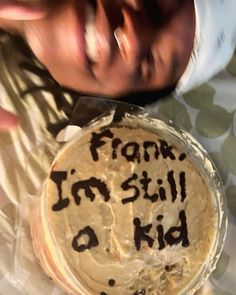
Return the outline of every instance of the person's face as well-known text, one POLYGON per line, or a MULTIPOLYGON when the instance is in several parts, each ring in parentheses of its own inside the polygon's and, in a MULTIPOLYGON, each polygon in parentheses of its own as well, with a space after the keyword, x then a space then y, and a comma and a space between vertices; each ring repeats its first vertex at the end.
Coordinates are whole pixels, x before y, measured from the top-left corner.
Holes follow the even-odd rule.
POLYGON ((113 96, 121 95, 125 93, 147 90, 158 90, 175 84, 183 72, 188 62, 193 45, 194 33, 194 10, 192 1, 184 0, 94 0, 76 0, 67 1, 62 5, 52 9, 45 17, 37 20, 27 20, 22 23, 25 37, 36 56, 45 65, 56 80, 63 85, 86 93, 113 96))

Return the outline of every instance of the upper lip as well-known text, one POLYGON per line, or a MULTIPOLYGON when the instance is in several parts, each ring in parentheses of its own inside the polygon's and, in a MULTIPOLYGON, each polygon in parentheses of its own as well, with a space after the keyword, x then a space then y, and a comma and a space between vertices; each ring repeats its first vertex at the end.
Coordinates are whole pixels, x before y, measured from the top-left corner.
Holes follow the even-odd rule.
POLYGON ((97 1, 96 9, 91 3, 91 0, 87 0, 84 9, 84 13, 86 9, 86 11, 83 23, 84 29, 83 48, 85 61, 87 69, 94 73, 96 76, 100 71, 104 71, 110 63, 116 51, 117 46, 113 32, 118 25, 117 23, 121 18, 121 16, 116 16, 122 13, 117 8, 115 20, 110 14, 114 15, 114 11, 111 10, 115 8, 110 2, 111 7, 105 6, 106 3, 102 1, 97 1))
MULTIPOLYGON (((90 25, 90 31, 85 32, 85 46, 87 59, 90 66, 93 71, 104 68, 109 64, 112 54, 114 44, 112 32, 111 25, 108 19, 105 8, 102 1, 98 1, 96 11, 93 9, 94 16, 93 14, 92 20, 87 18, 86 21, 85 27, 88 31, 90 25)), ((91 17, 88 14, 87 17, 91 17)), ((91 7, 90 10, 91 12, 91 7)))

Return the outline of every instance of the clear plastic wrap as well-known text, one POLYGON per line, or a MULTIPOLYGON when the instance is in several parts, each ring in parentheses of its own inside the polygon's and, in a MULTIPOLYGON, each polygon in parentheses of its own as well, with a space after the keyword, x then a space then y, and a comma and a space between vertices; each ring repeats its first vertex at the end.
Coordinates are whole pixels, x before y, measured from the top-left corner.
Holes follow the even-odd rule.
MULTIPOLYGON (((92 122, 104 117, 111 115, 113 122, 120 121, 124 114, 129 114, 137 116, 142 116, 147 119, 147 124, 149 124, 149 115, 144 108, 128 104, 109 100, 85 97, 79 99, 74 109, 68 126, 59 132, 56 138, 41 143, 33 149, 29 155, 25 158, 25 172, 22 185, 22 195, 17 206, 14 228, 15 240, 12 244, 13 248, 9 249, 10 257, 8 263, 10 266, 10 271, 7 278, 11 287, 11 295, 15 294, 34 295, 44 294, 51 295, 64 295, 65 293, 54 285, 41 268, 34 253, 30 228, 32 217, 38 204, 38 200, 43 183, 47 177, 50 166, 59 150, 63 147, 65 143, 71 141, 81 129, 92 122), (33 177, 37 177, 36 185, 24 184, 28 181, 28 177, 32 175, 32 170, 36 168, 34 166, 35 158, 40 159, 43 168, 33 177)), ((205 282, 215 267, 221 253, 225 238, 227 227, 227 220, 223 200, 223 189, 219 175, 214 165, 204 149, 186 132, 180 129, 171 122, 160 116, 160 119, 167 123, 170 129, 173 130, 173 139, 181 144, 180 138, 184 138, 189 153, 193 155, 192 159, 196 164, 201 172, 208 178, 209 184, 215 192, 217 199, 215 206, 218 217, 218 226, 220 230, 217 234, 217 242, 207 265, 199 276, 198 281, 193 284, 198 287, 205 282)), ((187 294, 193 294, 194 287, 190 286, 187 294)))

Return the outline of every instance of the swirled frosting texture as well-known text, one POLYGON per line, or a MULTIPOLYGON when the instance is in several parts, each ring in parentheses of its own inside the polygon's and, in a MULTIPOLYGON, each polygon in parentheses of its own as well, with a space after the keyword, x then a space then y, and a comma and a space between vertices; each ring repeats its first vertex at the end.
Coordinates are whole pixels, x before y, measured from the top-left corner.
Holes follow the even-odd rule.
POLYGON ((186 288, 201 270, 212 248, 216 238, 217 219, 211 193, 204 179, 192 163, 187 153, 182 151, 174 144, 152 132, 141 128, 115 127, 106 127, 92 129, 68 145, 58 156, 54 162, 50 176, 46 183, 41 200, 40 215, 43 238, 38 237, 38 249, 40 249, 40 239, 44 239, 44 251, 48 257, 42 264, 49 274, 54 278, 72 294, 121 295, 174 295, 186 288))

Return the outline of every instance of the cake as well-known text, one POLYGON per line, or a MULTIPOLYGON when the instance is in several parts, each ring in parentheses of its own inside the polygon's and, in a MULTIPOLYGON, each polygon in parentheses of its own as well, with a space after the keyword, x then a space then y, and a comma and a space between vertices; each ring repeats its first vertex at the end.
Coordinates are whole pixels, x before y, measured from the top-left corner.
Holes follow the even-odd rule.
POLYGON ((45 272, 63 289, 69 294, 78 295, 162 295, 192 294, 206 279, 214 268, 219 236, 219 227, 222 218, 219 207, 220 199, 217 186, 212 177, 214 169, 202 153, 200 148, 185 134, 180 134, 160 120, 126 114, 121 122, 113 122, 109 116, 82 129, 74 139, 63 147, 54 160, 49 175, 44 184, 32 222, 32 235, 35 252, 45 272))

